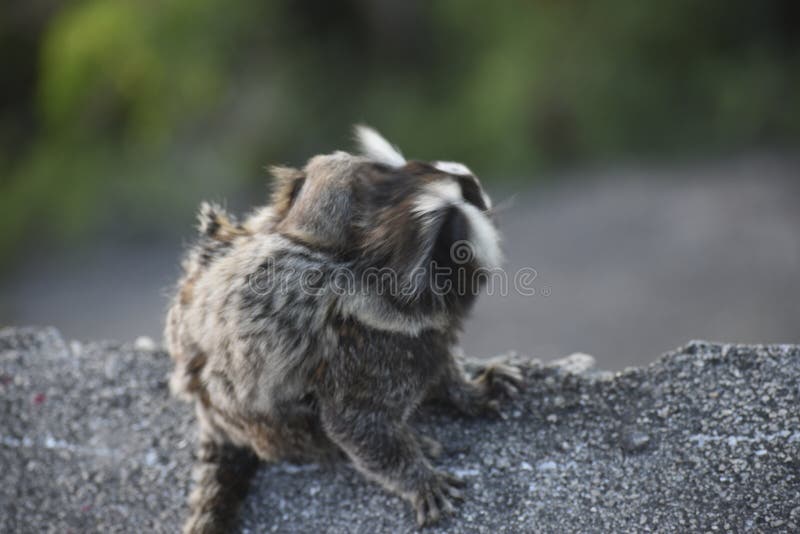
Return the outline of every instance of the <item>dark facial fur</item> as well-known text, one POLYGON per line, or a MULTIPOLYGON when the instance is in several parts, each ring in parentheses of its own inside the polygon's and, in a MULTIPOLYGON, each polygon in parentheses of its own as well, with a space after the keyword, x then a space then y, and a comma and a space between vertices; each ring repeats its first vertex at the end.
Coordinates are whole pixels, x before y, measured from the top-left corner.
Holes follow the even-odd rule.
POLYGON ((435 470, 426 454, 441 449, 433 440, 417 435, 407 422, 410 415, 425 399, 438 398, 473 416, 497 408, 495 396, 520 384, 519 370, 505 365, 491 366, 473 381, 466 378, 453 352, 462 320, 475 299, 479 286, 457 287, 455 276, 471 276, 481 269, 495 267, 499 259, 496 232, 488 214, 489 201, 476 178, 461 164, 408 162, 374 131, 361 129, 359 135, 366 156, 338 153, 312 158, 303 170, 276 168, 276 184, 270 204, 239 223, 214 206, 203 205, 200 215, 200 237, 184 262, 184 274, 168 314, 165 336, 176 366, 170 382, 174 392, 196 403, 200 432, 200 449, 186 532, 221 532, 229 529, 253 466, 251 453, 264 460, 324 460, 346 456, 366 475, 412 502, 420 525, 435 521, 461 497, 459 480, 435 470), (456 255, 458 246, 466 247, 466 256, 456 255))

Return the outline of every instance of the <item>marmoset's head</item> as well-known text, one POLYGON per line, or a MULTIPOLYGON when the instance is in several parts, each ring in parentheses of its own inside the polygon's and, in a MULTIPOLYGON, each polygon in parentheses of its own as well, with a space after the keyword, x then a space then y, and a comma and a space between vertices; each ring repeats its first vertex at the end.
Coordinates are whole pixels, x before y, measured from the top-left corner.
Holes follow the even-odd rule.
POLYGON ((280 167, 272 170, 278 180, 272 203, 278 232, 316 248, 327 250, 364 268, 391 269, 401 281, 411 281, 411 298, 432 287, 432 274, 446 281, 448 268, 455 276, 473 276, 476 270, 499 268, 501 257, 498 234, 490 214, 491 202, 478 180, 464 164, 450 162, 407 161, 400 152, 373 129, 359 125, 356 129, 356 137, 361 149, 360 156, 341 152, 313 157, 302 170, 280 167))

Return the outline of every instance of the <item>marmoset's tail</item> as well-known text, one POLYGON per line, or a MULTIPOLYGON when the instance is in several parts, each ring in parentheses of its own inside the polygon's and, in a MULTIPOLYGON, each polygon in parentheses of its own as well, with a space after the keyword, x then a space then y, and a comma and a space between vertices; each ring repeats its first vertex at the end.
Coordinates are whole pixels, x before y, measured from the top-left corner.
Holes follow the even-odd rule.
POLYGON ((184 534, 220 534, 234 531, 238 510, 246 494, 258 464, 258 458, 250 451, 227 443, 221 444, 204 439, 200 444, 193 472, 193 488, 189 498, 190 515, 183 527, 184 534))

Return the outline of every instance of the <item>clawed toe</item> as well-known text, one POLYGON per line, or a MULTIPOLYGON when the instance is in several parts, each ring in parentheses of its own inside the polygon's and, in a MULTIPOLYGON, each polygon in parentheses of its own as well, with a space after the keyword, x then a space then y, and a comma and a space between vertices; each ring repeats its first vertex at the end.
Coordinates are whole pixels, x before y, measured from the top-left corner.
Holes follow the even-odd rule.
POLYGON ((455 513, 455 506, 453 502, 463 500, 463 493, 455 486, 463 486, 464 482, 459 478, 446 473, 439 473, 431 484, 425 489, 419 492, 414 499, 414 505, 416 513, 416 519, 419 526, 430 525, 440 520, 443 515, 449 515, 455 513))
POLYGON ((502 394, 510 397, 514 397, 518 395, 523 385, 523 378, 521 370, 518 367, 502 363, 497 363, 489 365, 484 372, 483 377, 487 384, 492 395, 502 394))

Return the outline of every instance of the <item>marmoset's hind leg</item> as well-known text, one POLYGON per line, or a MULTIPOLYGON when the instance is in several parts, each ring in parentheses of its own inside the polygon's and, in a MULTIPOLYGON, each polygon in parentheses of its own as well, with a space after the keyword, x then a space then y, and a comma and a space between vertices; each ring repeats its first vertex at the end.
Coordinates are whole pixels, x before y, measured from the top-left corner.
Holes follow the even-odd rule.
POLYGON ((259 461, 256 455, 248 449, 237 446, 214 435, 208 431, 204 431, 201 424, 201 433, 197 456, 193 470, 193 486, 189 499, 190 514, 184 525, 183 534, 204 534, 233 532, 235 526, 239 507, 247 492, 252 478, 256 471, 259 461))

